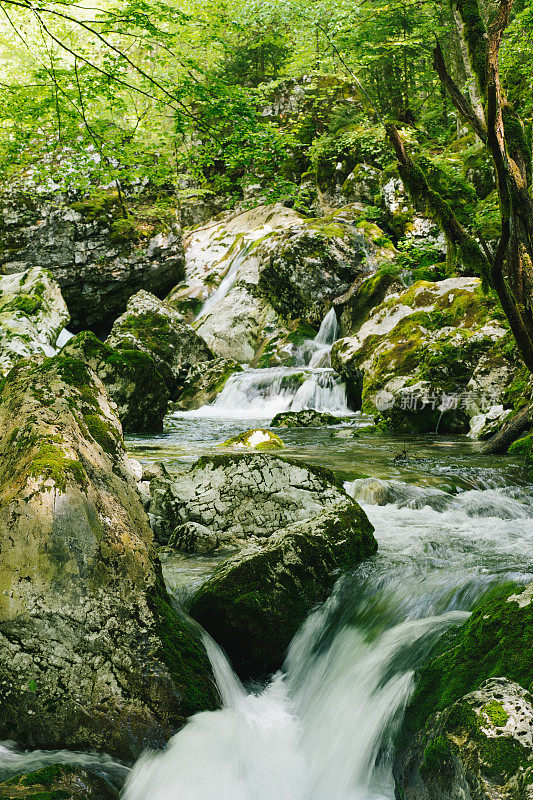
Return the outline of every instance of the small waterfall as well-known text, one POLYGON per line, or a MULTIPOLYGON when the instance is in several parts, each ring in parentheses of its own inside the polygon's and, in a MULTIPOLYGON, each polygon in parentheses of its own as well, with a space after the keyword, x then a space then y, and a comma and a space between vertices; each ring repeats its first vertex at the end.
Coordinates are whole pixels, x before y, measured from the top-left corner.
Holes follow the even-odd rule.
MULTIPOLYGON (((283 674, 278 672, 260 694, 235 691, 235 682, 221 710, 195 715, 160 754, 144 754, 135 766, 125 786, 124 800, 325 800, 392 800, 394 795, 390 752, 391 739, 413 687, 413 669, 436 637, 449 626, 466 619, 467 613, 450 610, 439 616, 420 618, 412 601, 404 619, 396 621, 398 607, 405 599, 400 592, 385 593, 371 585, 360 603, 359 622, 338 626, 328 639, 331 623, 339 609, 339 593, 311 616, 291 645, 283 674), (365 618, 375 619, 376 603, 387 606, 385 630, 371 632, 365 618)), ((228 664, 220 665, 222 652, 215 653, 215 669, 227 685, 228 664)))
POLYGON ((346 388, 339 375, 331 369, 323 369, 274 367, 262 369, 249 369, 231 376, 226 383, 224 388, 213 404, 202 408, 194 412, 184 412, 191 415, 210 417, 266 419, 288 410, 296 411, 308 408, 343 415, 351 415, 347 402, 346 388))
POLYGON ((331 367, 330 355, 331 347, 338 337, 339 333, 339 327, 334 308, 331 308, 322 321, 319 331, 313 340, 306 340, 298 349, 296 355, 296 359, 302 361, 300 362, 312 368, 331 367))
POLYGON ((331 308, 324 318, 320 326, 320 328, 314 340, 317 343, 331 346, 335 342, 338 337, 339 331, 339 326, 334 308, 331 308))
POLYGON ((225 276, 217 288, 206 300, 196 317, 196 320, 200 320, 209 314, 216 304, 222 300, 228 294, 235 284, 237 280, 239 270, 247 256, 250 245, 248 244, 241 249, 233 259, 225 276))

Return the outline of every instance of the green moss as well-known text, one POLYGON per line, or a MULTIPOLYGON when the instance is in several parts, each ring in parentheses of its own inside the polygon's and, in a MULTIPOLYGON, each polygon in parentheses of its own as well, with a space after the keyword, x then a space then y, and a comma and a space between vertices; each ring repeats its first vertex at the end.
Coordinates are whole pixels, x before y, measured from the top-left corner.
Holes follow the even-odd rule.
POLYGON ((56 369, 63 380, 71 387, 81 389, 88 386, 92 386, 93 379, 87 365, 79 359, 59 354, 49 361, 49 365, 52 369, 56 369))
POLYGON ((41 298, 37 296, 25 294, 20 294, 11 299, 4 305, 0 307, 0 313, 12 314, 19 313, 25 316, 32 316, 38 312, 42 307, 43 303, 41 298))
POLYGON ((104 418, 97 414, 84 414, 83 417, 85 424, 91 436, 101 447, 104 451, 110 455, 116 454, 118 445, 115 432, 104 418))
POLYGON ((533 681, 533 603, 520 607, 517 601, 508 601, 508 597, 521 591, 514 586, 506 589, 502 588, 499 595, 478 604, 467 622, 444 637, 435 648, 427 663, 419 672, 416 690, 405 717, 406 729, 412 731, 420 730, 431 715, 448 707, 461 697, 475 690, 488 678, 503 676, 529 689, 533 681))
POLYGON ((452 752, 450 743, 446 737, 442 736, 438 736, 431 740, 424 750, 423 759, 423 763, 421 768, 423 772, 436 770, 445 772, 451 770, 453 766, 452 761, 452 752))
POLYGON ((481 713, 487 716, 488 718, 495 727, 504 727, 508 720, 509 716, 500 702, 494 701, 483 707, 481 713))
POLYGON ((533 449, 533 433, 529 433, 511 444, 507 452, 511 455, 527 456, 533 449))
POLYGON ((274 449, 284 449, 284 442, 275 434, 265 429, 253 429, 242 433, 227 440, 218 446, 231 448, 236 447, 246 447, 253 450, 264 451, 274 449), (252 444, 250 440, 254 433, 260 433, 267 437, 266 440, 257 444, 252 444))
POLYGON ((64 492, 66 489, 67 482, 72 481, 82 487, 86 486, 87 482, 87 477, 84 469, 79 462, 65 457, 61 449, 53 444, 47 443, 43 443, 29 466, 28 474, 34 477, 40 477, 51 478, 59 490, 64 492))

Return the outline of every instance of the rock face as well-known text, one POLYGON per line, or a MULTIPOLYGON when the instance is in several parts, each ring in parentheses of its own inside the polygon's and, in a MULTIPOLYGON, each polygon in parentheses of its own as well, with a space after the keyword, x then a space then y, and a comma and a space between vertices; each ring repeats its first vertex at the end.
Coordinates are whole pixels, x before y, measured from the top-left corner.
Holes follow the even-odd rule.
POLYGON ((297 412, 281 412, 274 417, 271 423, 271 427, 318 427, 341 424, 342 419, 326 412, 321 412, 311 409, 305 409, 297 412))
POLYGON ((361 508, 346 497, 308 519, 294 523, 275 533, 265 541, 256 541, 248 545, 242 552, 223 563, 193 597, 189 611, 214 637, 227 653, 233 665, 242 677, 265 675, 280 667, 289 643, 315 603, 326 598, 331 590, 340 570, 349 569, 376 551, 377 545, 373 535, 373 528, 361 508))
POLYGON ((144 353, 152 358, 156 368, 165 381, 172 399, 177 398, 191 368, 201 362, 209 361, 213 356, 207 345, 183 319, 181 315, 149 293, 142 290, 129 299, 126 312, 114 322, 111 333, 106 342, 109 346, 122 350, 132 350, 144 353))
POLYGON ((203 361, 190 369, 181 387, 175 407, 180 410, 197 409, 212 402, 222 390, 230 376, 236 372, 242 371, 242 366, 232 359, 220 358, 215 358, 207 362, 203 361))
POLYGON ((332 474, 328 471, 301 465, 267 454, 218 454, 203 457, 186 473, 172 479, 160 478, 151 482, 150 519, 157 541, 166 545, 177 528, 189 523, 199 524, 211 530, 217 537, 219 546, 237 546, 253 535, 264 539, 290 523, 307 519, 321 512, 328 506, 345 499, 345 493, 335 486, 332 474))
POLYGON ((438 282, 418 281, 408 289, 388 295, 384 301, 371 311, 368 317, 353 336, 337 340, 332 349, 332 366, 343 376, 355 396, 362 387, 362 409, 369 413, 379 412, 382 423, 392 430, 411 432, 449 432, 467 432, 470 418, 501 402, 507 378, 497 370, 489 371, 490 379, 481 379, 480 365, 484 356, 488 361, 507 339, 507 327, 490 299, 483 295, 478 278, 451 278, 438 282))
POLYGON ((272 366, 291 356, 291 346, 297 345, 296 324, 307 327, 301 341, 315 335, 334 298, 346 291, 359 273, 365 256, 365 231, 357 226, 359 212, 350 215, 345 209, 341 214, 315 220, 306 219, 295 211, 278 204, 270 206, 259 206, 249 211, 228 216, 190 232, 185 240, 187 281, 168 300, 181 308, 184 303, 206 299, 195 324, 199 334, 217 355, 256 364, 265 351, 271 351, 276 343, 279 359, 271 362, 272 366))
POLYGON ((447 634, 430 655, 428 661, 418 674, 417 687, 406 713, 398 743, 394 769, 398 790, 406 800, 416 800, 470 797, 474 800, 524 800, 531 797, 533 748, 533 699, 528 690, 533 680, 533 584, 524 589, 506 590, 499 597, 479 603, 465 624, 447 634))
POLYGON ((35 268, 0 278, 0 375, 5 376, 20 359, 37 355, 53 356, 59 332, 69 323, 69 313, 58 286, 47 271, 39 268, 35 268))
POLYGON ((27 195, 4 196, 0 205, 0 230, 2 242, 0 246, 0 272, 5 274, 22 271, 34 266, 44 267, 50 271, 60 287, 70 311, 72 328, 76 331, 89 328, 98 332, 108 331, 114 319, 123 312, 129 297, 140 289, 145 289, 163 297, 184 278, 184 257, 179 226, 175 219, 139 220, 131 217, 125 220, 117 193, 102 191, 99 197, 70 205, 62 197, 39 201, 27 195))
POLYGON ((129 759, 145 746, 163 744, 189 713, 217 705, 206 653, 189 626, 173 608, 163 586, 160 567, 153 554, 152 535, 125 455, 120 424, 108 401, 102 384, 83 362, 58 355, 39 364, 23 362, 13 368, 3 384, 0 400, 0 590, 0 737, 29 747, 99 749, 129 759))
POLYGON ((61 350, 62 355, 82 360, 101 380, 117 408, 117 413, 125 432, 156 432, 163 430, 163 419, 167 412, 170 393, 164 380, 159 373, 151 356, 141 350, 113 348, 102 342, 91 332, 82 332, 71 339, 61 350))

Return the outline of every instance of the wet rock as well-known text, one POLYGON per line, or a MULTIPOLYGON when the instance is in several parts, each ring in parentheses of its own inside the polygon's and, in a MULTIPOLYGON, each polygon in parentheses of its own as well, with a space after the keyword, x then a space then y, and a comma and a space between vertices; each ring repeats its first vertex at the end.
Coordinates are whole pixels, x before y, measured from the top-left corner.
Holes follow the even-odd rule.
POLYGON ((407 752, 403 755, 401 767, 397 779, 406 800, 425 798, 459 800, 469 796, 474 800, 522 800, 530 796, 533 786, 531 771, 533 760, 533 696, 520 685, 505 678, 493 678, 482 683, 479 689, 462 697, 448 708, 431 717, 422 730, 413 739, 407 752))
POLYGON ((186 553, 208 554, 216 550, 223 541, 223 537, 219 538, 216 533, 205 526, 195 522, 190 521, 182 525, 176 527, 169 539, 168 546, 186 553))
POLYGON ((205 405, 212 403, 223 389, 228 379, 236 372, 242 371, 243 367, 237 362, 232 359, 219 357, 206 362, 204 361, 191 367, 184 381, 174 408, 181 410, 188 410, 197 409, 205 405))
POLYGON ((119 794, 117 790, 101 777, 81 767, 67 764, 52 764, 35 771, 20 775, 0 783, 0 797, 4 800, 19 800, 19 798, 32 798, 36 800, 118 800, 119 794))
POLYGON ((0 278, 0 375, 5 376, 14 364, 24 358, 43 355, 50 356, 54 354, 56 342, 61 331, 69 321, 69 313, 58 286, 46 270, 37 267, 0 278))
POLYGON ((343 420, 339 417, 333 415, 326 412, 321 412, 311 409, 305 409, 297 412, 283 412, 276 415, 271 422, 271 427, 320 427, 340 424, 343 420))
POLYGON ((281 666, 287 646, 315 603, 327 597, 340 571, 349 569, 375 552, 377 548, 372 526, 359 506, 345 497, 335 504, 316 513, 312 518, 294 523, 274 533, 266 540, 254 541, 238 554, 223 563, 192 598, 190 612, 226 651, 234 667, 242 677, 267 675, 281 666))
POLYGON ((359 202, 374 205, 374 199, 379 192, 381 171, 368 164, 361 163, 357 165, 346 179, 341 189, 342 194, 348 203, 359 202))
POLYGON ((3 383, 0 399, 0 653, 0 737, 30 748, 100 749, 123 758, 134 758, 145 746, 161 746, 190 713, 217 705, 208 659, 197 635, 174 609, 163 586, 159 562, 155 557, 151 532, 124 449, 120 423, 98 378, 80 360, 60 355, 35 365, 25 361, 14 367, 3 383))
POLYGON ((167 544, 175 528, 189 522, 195 522, 208 528, 220 537, 223 533, 225 542, 241 543, 251 536, 267 537, 285 525, 311 517, 344 498, 344 492, 336 487, 332 472, 295 463, 267 454, 217 454, 202 457, 187 473, 171 478, 153 480, 150 485, 151 494, 150 517, 155 536, 159 544, 167 544))
POLYGON ((407 709, 397 743, 394 770, 398 789, 407 799, 442 798, 526 798, 530 795, 533 724, 533 713, 529 691, 533 681, 533 583, 526 587, 502 588, 497 595, 479 602, 466 622, 448 632, 434 647, 417 675, 416 688, 407 709))
POLYGON ((2 243, 0 247, 0 272, 7 273, 19 272, 35 265, 49 270, 59 285, 70 310, 72 328, 75 332, 88 328, 98 332, 107 332, 115 318, 124 311, 128 298, 142 288, 162 297, 184 278, 184 257, 179 224, 176 218, 162 220, 160 215, 143 220, 130 216, 126 220, 116 192, 102 191, 98 197, 70 204, 62 197, 53 197, 36 200, 28 195, 4 195, 0 204, 0 228, 2 243))
POLYGON ((106 341, 108 345, 120 350, 131 350, 144 353, 152 358, 156 368, 164 380, 172 398, 177 398, 190 369, 199 362, 209 361, 213 356, 207 345, 183 319, 180 314, 146 291, 140 291, 128 300, 126 312, 114 322, 110 335, 106 341))
MULTIPOLYGON (((369 315, 353 336, 340 339, 333 346, 331 356, 333 366, 346 381, 353 397, 361 392, 361 408, 368 413, 379 412, 379 423, 390 430, 401 432, 468 432, 469 418, 478 413, 486 398, 473 379, 482 357, 501 345, 508 333, 507 326, 485 297, 478 278, 451 278, 438 282, 418 281, 409 288, 389 295, 369 315)), ((495 371, 491 380, 493 388, 497 380, 495 371)), ((499 386, 499 394, 505 390, 505 384, 499 386)))
POLYGON ((218 446, 223 447, 239 449, 259 450, 282 449, 284 444, 280 437, 266 429, 252 429, 229 439, 218 446))
POLYGON ((138 349, 119 349, 102 342, 91 332, 82 332, 70 340, 62 349, 61 354, 67 356, 83 360, 102 382, 117 408, 117 413, 125 432, 154 432, 161 431, 163 427, 163 420, 167 412, 170 393, 164 380, 158 371, 151 355, 138 349))

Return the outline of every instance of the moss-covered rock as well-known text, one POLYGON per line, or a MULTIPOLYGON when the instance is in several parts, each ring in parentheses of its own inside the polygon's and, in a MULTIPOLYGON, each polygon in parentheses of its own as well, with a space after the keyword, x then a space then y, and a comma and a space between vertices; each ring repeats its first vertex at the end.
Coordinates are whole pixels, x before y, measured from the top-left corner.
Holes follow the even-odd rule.
POLYGON ((186 379, 189 370, 199 362, 209 361, 213 356, 208 346, 183 319, 180 314, 146 291, 140 291, 130 299, 125 313, 115 321, 110 335, 107 340, 108 345, 120 350, 138 351, 151 357, 157 371, 164 379, 172 399, 176 399, 186 379))
POLYGON ((395 765, 395 773, 399 794, 409 800, 416 798, 458 798, 467 795, 478 800, 492 798, 524 799, 532 782, 533 736, 533 713, 531 691, 533 683, 533 583, 525 588, 503 588, 477 605, 468 621, 447 633, 435 647, 417 676, 416 690, 407 709, 399 737, 395 765))
POLYGON ((58 336, 70 319, 69 313, 58 286, 46 270, 37 267, 0 278, 0 376, 4 377, 15 363, 22 359, 34 356, 53 355, 58 336))
POLYGON ((232 437, 219 445, 221 447, 236 449, 259 450, 284 449, 284 442, 274 433, 266 429, 252 429, 232 437))
POLYGON ((505 340, 508 330, 496 301, 483 294, 480 281, 475 278, 450 278, 440 282, 418 281, 407 289, 388 295, 382 303, 374 308, 355 335, 338 340, 332 348, 332 365, 345 379, 353 394, 357 394, 361 385, 362 409, 369 413, 379 412, 382 425, 392 431, 411 432, 436 432, 464 432, 469 430, 469 418, 479 413, 484 403, 495 404, 501 400, 509 373, 491 369, 487 360, 485 371, 476 372, 482 360, 505 340))
POLYGON ((170 394, 165 382, 159 373, 151 356, 140 350, 130 350, 114 348, 102 342, 91 332, 82 332, 71 339, 61 350, 61 355, 83 360, 100 379, 117 407, 117 413, 125 432, 161 431, 163 427, 163 419, 167 412, 170 394))
POLYGON ((125 453, 120 423, 98 378, 83 361, 60 354, 36 365, 25 361, 14 367, 2 384, 0 399, 0 656, 0 737, 31 747, 84 749, 95 748, 129 759, 149 744, 163 744, 189 713, 217 705, 207 655, 193 631, 172 606, 164 588, 148 522, 125 453))
POLYGON ((242 371, 243 367, 234 360, 220 357, 206 362, 202 362, 192 367, 187 374, 179 393, 175 408, 181 410, 197 409, 205 405, 212 403, 223 389, 227 381, 234 373, 242 371))
POLYGON ((342 422, 342 418, 336 416, 325 412, 319 412, 312 409, 304 409, 304 410, 293 412, 281 412, 274 417, 271 423, 271 427, 319 427, 337 425, 342 422))
POLYGON ((37 770, 17 776, 0 783, 0 799, 5 800, 16 800, 24 798, 33 798, 33 800, 118 800, 118 792, 104 779, 84 768, 73 765, 57 763, 48 765, 37 770))
POLYGON ((272 672, 281 666, 287 646, 315 603, 327 597, 338 575, 338 570, 348 570, 377 550, 372 526, 359 506, 346 498, 311 519, 295 523, 275 533, 265 542, 255 542, 221 565, 193 597, 189 611, 224 648, 237 672, 244 677, 264 675, 272 672))

